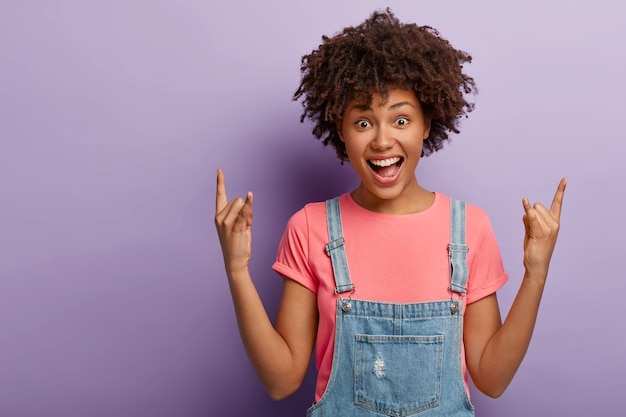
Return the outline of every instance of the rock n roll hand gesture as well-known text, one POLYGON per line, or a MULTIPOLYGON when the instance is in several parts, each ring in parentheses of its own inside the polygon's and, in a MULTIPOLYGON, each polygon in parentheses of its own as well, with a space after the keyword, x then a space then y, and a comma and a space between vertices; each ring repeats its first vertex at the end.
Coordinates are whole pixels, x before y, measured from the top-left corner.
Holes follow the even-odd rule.
POLYGON ((527 198, 523 198, 522 202, 525 213, 523 217, 523 222, 525 227, 524 248, 524 266, 529 274, 546 277, 552 254, 555 246, 560 225, 560 220, 562 205, 567 179, 563 178, 560 182, 549 210, 540 203, 536 203, 532 206, 527 198))
POLYGON ((249 260, 251 256, 251 229, 253 213, 252 207, 253 199, 253 194, 248 191, 245 201, 239 196, 228 203, 223 171, 217 170, 216 209, 215 222, 221 246, 227 273, 229 276, 234 272, 240 271, 247 268, 249 260))

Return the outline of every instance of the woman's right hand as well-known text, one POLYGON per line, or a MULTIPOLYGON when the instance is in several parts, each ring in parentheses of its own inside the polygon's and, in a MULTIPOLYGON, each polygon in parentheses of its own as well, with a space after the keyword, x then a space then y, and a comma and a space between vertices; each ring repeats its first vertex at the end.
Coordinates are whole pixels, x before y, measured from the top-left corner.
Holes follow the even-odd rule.
POLYGON ((249 260, 251 256, 251 231, 253 212, 252 208, 253 196, 251 192, 248 192, 245 201, 242 198, 238 197, 228 202, 226 194, 226 190, 223 172, 219 168, 217 172, 216 205, 215 223, 221 245, 226 271, 229 277, 235 272, 247 269, 249 260))
POLYGON ((273 399, 281 399, 293 393, 301 384, 306 374, 315 342, 318 320, 316 294, 291 279, 284 279, 282 295, 276 318, 276 327, 274 327, 256 290, 249 273, 248 264, 251 254, 251 235, 253 194, 248 192, 245 200, 237 197, 228 203, 223 173, 218 169, 217 174, 216 207, 215 222, 221 245, 230 288, 242 340, 252 364, 269 394, 273 399))

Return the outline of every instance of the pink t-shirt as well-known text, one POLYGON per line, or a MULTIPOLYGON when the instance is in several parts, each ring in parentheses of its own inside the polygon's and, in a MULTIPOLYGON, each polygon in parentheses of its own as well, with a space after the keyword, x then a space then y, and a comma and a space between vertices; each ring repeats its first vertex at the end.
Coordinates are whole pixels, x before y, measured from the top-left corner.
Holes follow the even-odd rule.
MULTIPOLYGON (((450 198, 436 192, 434 202, 426 211, 404 215, 387 215, 369 211, 356 204, 349 193, 339 197, 346 253, 351 279, 357 289, 352 298, 380 302, 405 303, 450 300, 448 288, 450 282, 447 246, 450 240, 450 198)), ((325 251, 328 238, 325 203, 310 203, 291 217, 281 240, 273 269, 281 275, 295 281, 317 294, 319 321, 316 348, 316 362, 318 373, 315 399, 319 401, 327 385, 331 370, 334 345, 336 297, 334 291, 335 285, 331 262, 325 251)), ((503 267, 500 252, 490 222, 485 212, 467 203, 466 214, 466 242, 469 248, 468 257, 469 276, 467 286, 466 305, 493 293, 505 283, 508 277, 503 267)), ((463 369, 467 385, 465 362, 463 356, 463 369)))

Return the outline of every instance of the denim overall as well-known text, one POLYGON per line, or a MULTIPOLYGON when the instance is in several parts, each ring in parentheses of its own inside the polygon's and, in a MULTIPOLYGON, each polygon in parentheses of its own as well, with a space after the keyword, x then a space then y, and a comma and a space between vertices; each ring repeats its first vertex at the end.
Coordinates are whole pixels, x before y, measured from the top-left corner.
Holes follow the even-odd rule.
POLYGON ((313 417, 447 416, 475 416, 467 395, 462 369, 463 298, 468 274, 466 259, 468 249, 465 243, 465 202, 451 200, 451 242, 448 246, 451 273, 449 290, 451 299, 442 301, 400 304, 374 302, 351 299, 356 289, 351 282, 344 246, 339 202, 337 198, 326 202, 327 219, 330 242, 325 248, 332 261, 337 296, 335 340, 332 368, 327 388, 321 399, 308 410, 307 415, 313 417))

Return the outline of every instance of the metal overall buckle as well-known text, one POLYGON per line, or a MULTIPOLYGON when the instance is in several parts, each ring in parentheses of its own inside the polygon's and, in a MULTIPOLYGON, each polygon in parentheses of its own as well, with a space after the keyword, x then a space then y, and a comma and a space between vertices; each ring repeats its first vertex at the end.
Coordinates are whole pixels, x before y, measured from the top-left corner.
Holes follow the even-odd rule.
POLYGON ((352 302, 351 304, 352 296, 356 290, 355 284, 351 284, 351 287, 349 295, 347 299, 343 298, 340 294, 344 292, 340 293, 336 287, 334 291, 336 293, 335 294, 339 296, 339 301, 340 299, 342 311, 347 313, 351 311, 352 307, 352 302))
POLYGON ((457 293, 457 292, 453 290, 452 286, 448 286, 448 290, 450 294, 450 311, 452 315, 454 315, 458 313, 459 309, 459 303, 462 299, 464 294, 462 293, 457 293), (453 294, 456 294, 455 293, 459 295, 459 298, 455 300, 453 294))

